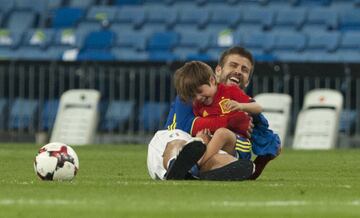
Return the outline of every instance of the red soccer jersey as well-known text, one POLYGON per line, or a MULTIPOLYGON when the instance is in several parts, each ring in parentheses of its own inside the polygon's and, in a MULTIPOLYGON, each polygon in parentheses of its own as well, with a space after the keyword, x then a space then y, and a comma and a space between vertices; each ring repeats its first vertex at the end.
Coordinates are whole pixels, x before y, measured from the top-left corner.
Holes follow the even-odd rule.
POLYGON ((199 102, 195 102, 193 106, 193 111, 196 117, 197 116, 201 117, 214 116, 220 116, 231 113, 230 112, 225 106, 225 103, 230 100, 234 100, 240 103, 249 103, 250 101, 250 97, 245 94, 239 87, 234 85, 228 86, 227 86, 223 84, 218 84, 217 89, 217 91, 214 97, 213 96, 213 101, 211 105, 205 105, 199 102))

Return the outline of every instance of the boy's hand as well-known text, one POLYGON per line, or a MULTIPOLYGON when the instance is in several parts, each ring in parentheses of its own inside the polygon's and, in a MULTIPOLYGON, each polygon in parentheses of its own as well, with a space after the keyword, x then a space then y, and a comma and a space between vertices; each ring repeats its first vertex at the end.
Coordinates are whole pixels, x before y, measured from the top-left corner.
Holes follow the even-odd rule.
POLYGON ((211 139, 211 133, 209 129, 202 129, 204 130, 200 130, 196 135, 196 137, 200 138, 205 142, 203 143, 207 145, 211 139))
POLYGON ((228 128, 234 132, 247 137, 250 138, 253 126, 252 119, 247 113, 243 112, 237 112, 230 115, 228 115, 228 128))
POLYGON ((232 111, 237 111, 235 110, 242 111, 244 110, 244 104, 233 100, 228 100, 225 105, 227 110, 232 111))

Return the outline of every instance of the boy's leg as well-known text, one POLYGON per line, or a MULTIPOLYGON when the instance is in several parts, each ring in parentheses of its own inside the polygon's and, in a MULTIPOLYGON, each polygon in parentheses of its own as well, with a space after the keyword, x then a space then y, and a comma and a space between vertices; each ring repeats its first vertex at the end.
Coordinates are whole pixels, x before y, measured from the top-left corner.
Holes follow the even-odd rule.
POLYGON ((235 150, 236 139, 236 135, 231 131, 225 128, 219 128, 221 129, 216 130, 213 136, 210 141, 207 145, 206 150, 203 157, 202 158, 199 162, 199 166, 201 166, 207 162, 212 156, 216 154, 221 150, 222 150, 230 154, 234 154, 235 150))

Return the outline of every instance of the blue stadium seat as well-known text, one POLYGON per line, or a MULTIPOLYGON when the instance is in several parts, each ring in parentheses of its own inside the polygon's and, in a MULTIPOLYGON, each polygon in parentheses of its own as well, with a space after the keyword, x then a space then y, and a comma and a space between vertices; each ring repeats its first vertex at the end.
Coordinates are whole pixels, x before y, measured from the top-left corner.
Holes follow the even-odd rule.
POLYGON ((143 0, 114 0, 114 4, 118 6, 134 5, 141 5, 143 0))
POLYGON ((125 128, 126 123, 130 120, 129 119, 133 113, 135 106, 135 102, 133 101, 124 101, 114 100, 109 103, 109 104, 104 117, 103 118, 100 124, 100 129, 104 131, 113 131, 118 130, 123 131, 125 128))
POLYGON ((339 132, 348 133, 348 134, 352 134, 355 132, 356 126, 356 121, 358 118, 358 116, 356 110, 344 109, 341 113, 339 123, 339 132))
POLYGON ((161 5, 146 5, 144 6, 147 15, 145 23, 146 26, 162 25, 163 26, 167 29, 172 29, 175 24, 177 20, 177 11, 172 7, 168 7, 161 5))
POLYGON ((178 41, 177 47, 186 48, 190 48, 195 49, 201 51, 206 51, 209 46, 210 40, 211 35, 206 31, 201 31, 195 30, 197 31, 187 30, 182 30, 184 31, 180 33, 179 43, 178 41))
POLYGON ((97 32, 102 30, 101 24, 100 23, 88 22, 81 22, 73 33, 75 34, 74 36, 75 42, 76 43, 72 44, 79 48, 83 45, 87 36, 92 32, 97 32))
POLYGON ((4 130, 6 125, 5 126, 7 115, 7 100, 4 98, 0 98, 0 130, 4 130))
POLYGON ((253 52, 257 54, 261 54, 271 52, 271 49, 274 42, 274 36, 271 34, 264 32, 249 32, 242 35, 242 40, 241 44, 253 52))
POLYGON ((271 28, 274 22, 274 12, 265 8, 261 7, 251 7, 249 8, 244 8, 242 11, 243 16, 242 17, 241 23, 239 26, 240 29, 245 28, 247 28, 243 26, 252 26, 256 25, 259 26, 258 30, 264 29, 264 30, 268 29, 272 29, 271 28))
POLYGON ((32 11, 25 11, 19 10, 21 11, 12 11, 8 18, 7 23, 5 26, 7 28, 12 31, 21 32, 27 31, 29 29, 33 27, 34 27, 36 19, 36 13, 32 11))
POLYGON ((337 51, 336 53, 339 57, 341 62, 346 63, 360 63, 360 53, 359 49, 357 50, 353 50, 337 51))
POLYGON ((321 6, 329 6, 331 4, 332 0, 298 0, 297 4, 301 6, 316 6, 314 7, 321 6))
POLYGON ((338 15, 337 10, 333 10, 329 8, 325 8, 313 7, 308 10, 308 12, 307 19, 303 27, 303 31, 307 31, 312 33, 321 30, 334 30, 338 28, 338 15))
POLYGON ((335 51, 338 47, 340 42, 341 36, 342 35, 338 32, 320 32, 316 31, 308 34, 308 42, 305 50, 314 51, 332 52, 335 51))
POLYGON ((345 31, 354 30, 359 31, 360 29, 360 9, 358 8, 356 9, 352 9, 341 11, 339 14, 339 28, 341 31, 345 31))
POLYGON ((40 61, 51 60, 59 60, 61 56, 60 55, 60 54, 54 51, 50 52, 50 50, 41 48, 40 47, 26 46, 20 46, 16 51, 16 58, 22 60, 36 60, 40 61))
POLYGON ((53 126, 55 121, 59 105, 59 99, 52 99, 50 100, 46 100, 42 109, 41 116, 40 125, 39 125, 41 130, 48 130, 52 129, 53 126))
POLYGON ((171 62, 179 59, 179 58, 174 52, 166 51, 150 51, 149 54, 149 60, 151 61, 158 62, 171 62))
POLYGON ((113 45, 116 39, 116 35, 114 32, 107 30, 102 30, 100 31, 93 31, 89 33, 86 37, 82 48, 85 49, 110 49, 112 45, 113 45))
POLYGON ((168 111, 168 107, 169 103, 151 102, 145 102, 143 106, 140 110, 139 123, 140 129, 144 129, 146 131, 154 131, 163 127, 166 118, 166 114, 168 111))
POLYGON ((24 32, 13 31, 9 29, 0 29, 0 47, 13 48, 15 48, 19 46, 20 45, 23 33, 24 32))
POLYGON ((3 15, 8 15, 10 11, 14 9, 15 6, 15 2, 14 1, 4 0, 0 0, 0 6, 1 4, 0 11, 3 15))
POLYGON ((175 0, 142 0, 143 4, 146 5, 151 5, 149 4, 156 5, 171 5, 175 2, 177 1, 175 0))
POLYGON ((9 115, 8 125, 9 129, 14 130, 30 130, 35 128, 36 122, 38 105, 38 101, 37 100, 33 100, 20 98, 16 98, 10 109, 10 117, 9 115))
POLYGON ((272 27, 273 30, 281 30, 279 29, 288 30, 300 30, 302 27, 305 21, 306 17, 306 11, 304 8, 298 7, 293 8, 279 7, 278 9, 274 10, 275 12, 275 19, 274 24, 272 27))
POLYGON ((177 26, 183 27, 184 26, 191 26, 193 25, 198 27, 199 28, 205 28, 208 23, 210 18, 210 14, 208 10, 205 10, 201 8, 196 8, 192 7, 186 8, 180 8, 178 9, 179 13, 179 16, 178 21, 176 25, 177 26))
POLYGON ((117 10, 117 8, 116 7, 108 6, 99 6, 93 5, 88 11, 86 18, 89 21, 103 22, 107 22, 111 23, 114 22, 116 16, 117 10))
POLYGON ((139 51, 132 49, 124 48, 120 48, 116 47, 112 49, 112 52, 115 56, 116 60, 127 61, 148 61, 149 57, 148 53, 143 51, 139 51))
POLYGON ((122 33, 130 33, 135 32, 135 31, 132 24, 126 23, 112 23, 110 27, 110 31, 111 30, 117 34, 118 35, 122 33))
POLYGON ((338 51, 354 51, 359 52, 360 46, 360 32, 353 31, 355 32, 349 31, 351 32, 346 32, 342 34, 342 37, 339 46, 338 51))
POLYGON ((115 22, 122 23, 132 24, 134 28, 139 29, 137 28, 141 28, 145 21, 146 15, 145 10, 143 7, 137 6, 122 6, 118 11, 116 17, 115 22))
POLYGON ((29 46, 39 47, 44 48, 48 47, 48 45, 52 43, 55 35, 55 31, 52 29, 32 29, 25 33, 24 41, 24 45, 29 46))
POLYGON ((78 55, 77 58, 78 61, 112 61, 116 60, 115 56, 110 50, 94 49, 88 49, 84 50, 81 50, 78 55))
POLYGON ((14 48, 5 47, 1 47, 0 45, 0 60, 14 60, 18 59, 16 50, 12 49, 14 48))
POLYGON ((242 13, 242 11, 235 7, 227 6, 218 6, 214 7, 211 7, 209 11, 210 14, 210 18, 208 24, 211 27, 217 26, 221 26, 227 28, 231 28, 235 29, 239 23, 241 19, 242 13))
POLYGON ((147 37, 147 35, 142 33, 143 32, 121 32, 117 34, 116 46, 122 48, 129 48, 137 50, 142 51, 146 49, 147 37))
POLYGON ((294 6, 298 4, 299 2, 299 0, 262 0, 261 2, 262 4, 266 4, 269 7, 275 7, 273 8, 277 7, 282 6, 280 7, 285 6, 294 6))
POLYGON ((96 1, 97 0, 80 0, 82 1, 76 0, 69 0, 69 3, 68 3, 70 7, 78 8, 87 9, 93 5, 95 5, 96 1))
POLYGON ((157 32, 150 36, 148 43, 148 50, 151 51, 164 51, 172 49, 175 45, 177 45, 179 39, 179 35, 175 32, 174 32, 168 31, 170 32, 157 32))
POLYGON ((55 10, 54 15, 52 22, 52 27, 57 28, 69 28, 73 27, 74 28, 78 23, 85 15, 85 10, 80 8, 62 7, 55 10))
POLYGON ((292 51, 297 52, 301 51, 305 48, 306 42, 306 36, 302 33, 295 32, 291 31, 281 31, 283 32, 274 33, 274 42, 272 46, 273 51, 292 51))

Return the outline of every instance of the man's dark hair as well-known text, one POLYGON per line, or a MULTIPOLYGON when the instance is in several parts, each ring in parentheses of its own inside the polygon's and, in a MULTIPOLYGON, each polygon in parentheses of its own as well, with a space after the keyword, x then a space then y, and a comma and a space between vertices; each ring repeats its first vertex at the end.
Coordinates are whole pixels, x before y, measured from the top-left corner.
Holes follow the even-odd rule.
POLYGON ((222 53, 218 62, 218 65, 222 67, 224 67, 225 61, 226 63, 226 58, 230 55, 235 54, 239 55, 239 56, 247 58, 251 63, 252 65, 252 69, 251 73, 252 73, 255 65, 253 56, 252 56, 251 52, 244 48, 239 46, 234 46, 236 47, 232 47, 226 50, 222 53))

